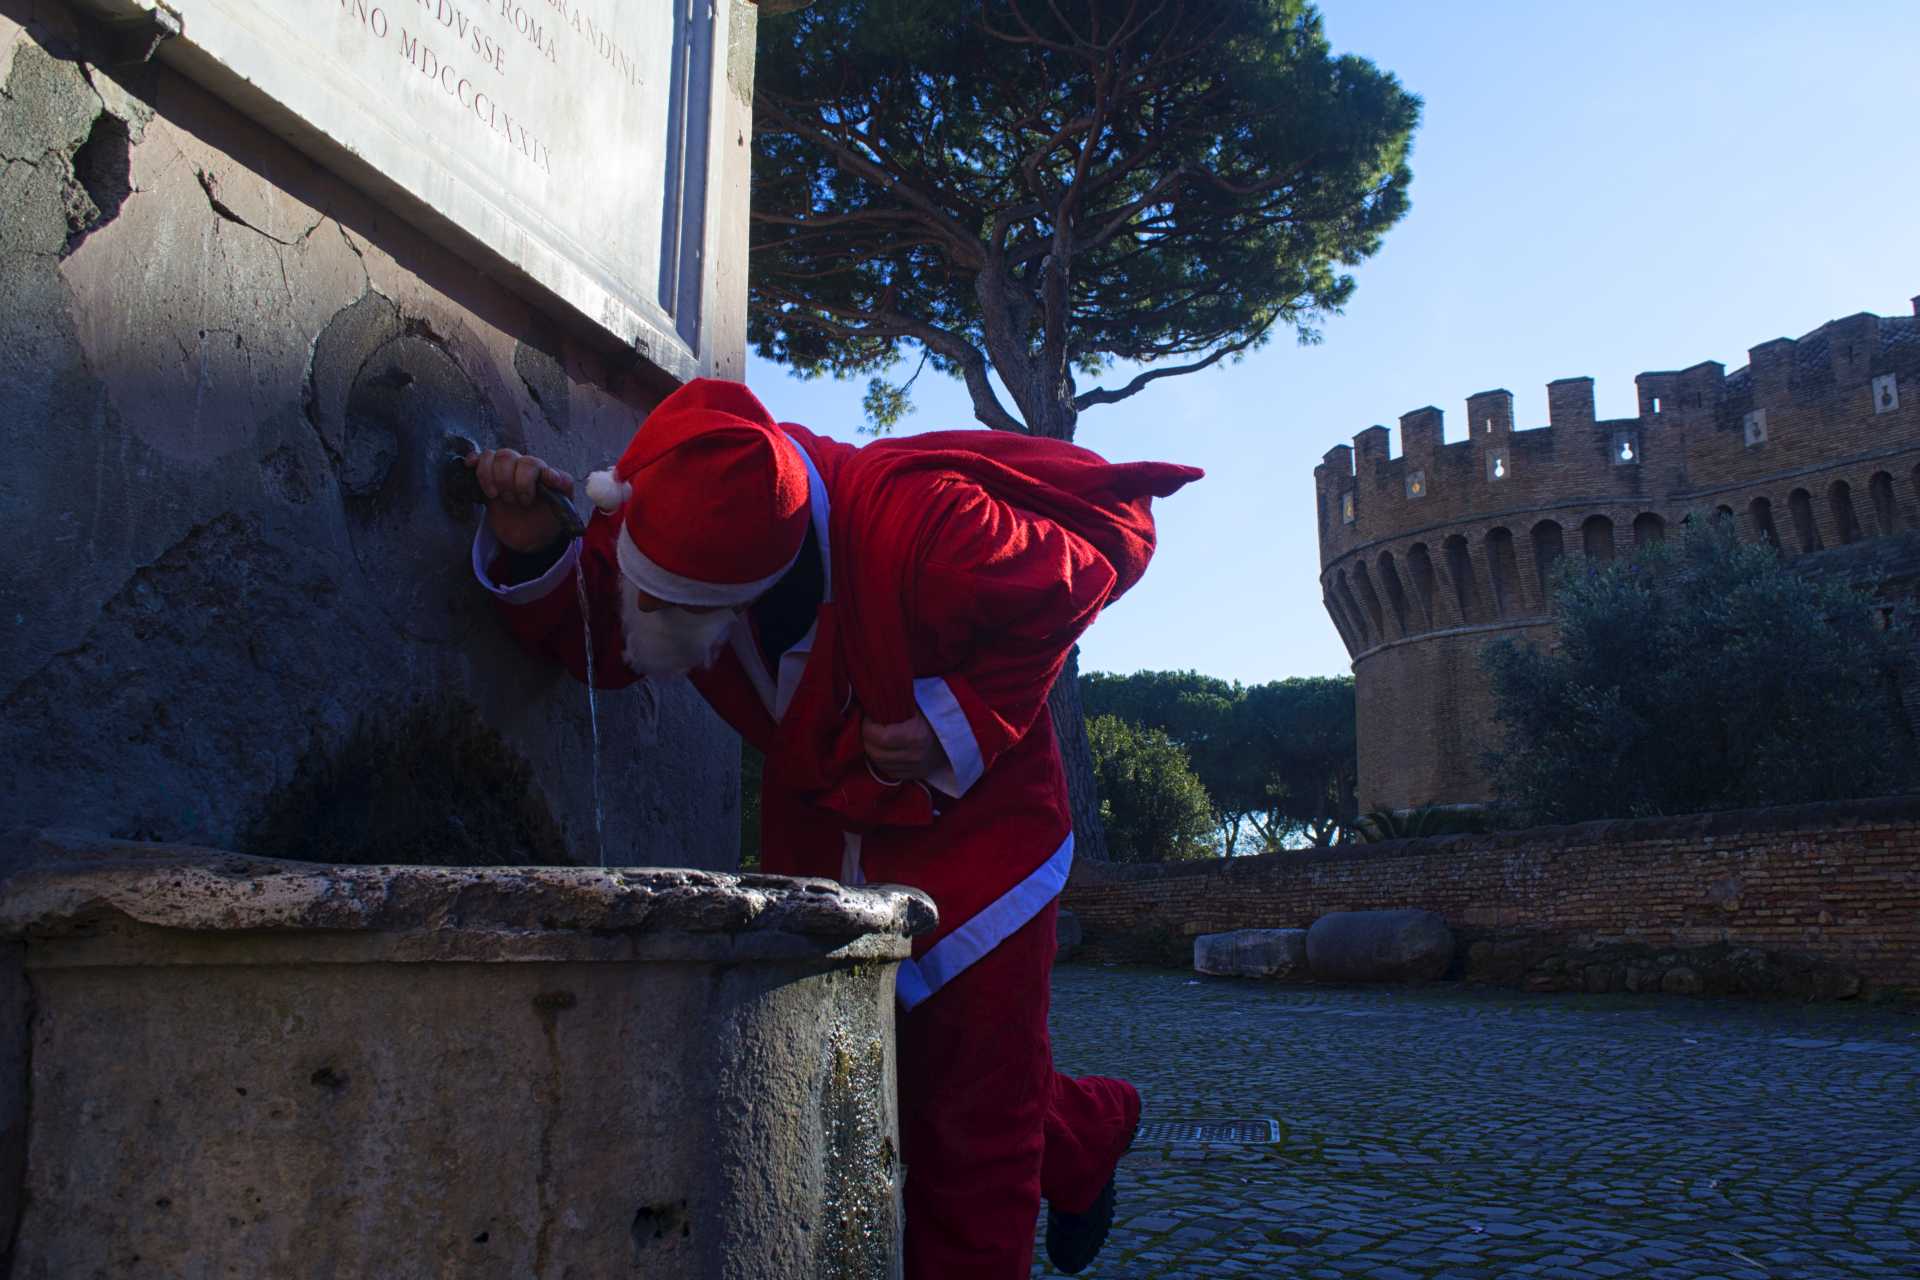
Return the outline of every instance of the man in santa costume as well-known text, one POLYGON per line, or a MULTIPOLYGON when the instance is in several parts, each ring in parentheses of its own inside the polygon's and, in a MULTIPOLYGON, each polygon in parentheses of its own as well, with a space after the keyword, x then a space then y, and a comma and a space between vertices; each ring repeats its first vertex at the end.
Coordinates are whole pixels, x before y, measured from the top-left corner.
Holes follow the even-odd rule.
POLYGON ((469 459, 489 500, 472 565, 525 648, 607 688, 681 672, 764 757, 762 868, 773 873, 914 885, 933 897, 940 921, 899 968, 898 1060, 908 1276, 920 1280, 1026 1278, 1040 1201, 1048 1202, 1048 1256, 1069 1274, 1089 1264, 1112 1222, 1114 1171, 1139 1122, 1139 1094, 1123 1081, 1054 1072, 1046 1024, 1057 905, 1074 854, 1069 802, 1046 699, 1076 639, 1145 569, 1155 542, 1149 503, 1200 476, 1199 470, 1162 464, 1111 465, 1072 444, 987 431, 947 432, 850 447, 774 419, 742 384, 700 379, 673 393, 649 415, 612 471, 594 474, 586 487, 598 510, 582 538, 567 540, 540 486, 570 495, 573 480, 536 459, 499 449, 469 459), (585 584, 590 626, 583 627, 575 575, 585 584))

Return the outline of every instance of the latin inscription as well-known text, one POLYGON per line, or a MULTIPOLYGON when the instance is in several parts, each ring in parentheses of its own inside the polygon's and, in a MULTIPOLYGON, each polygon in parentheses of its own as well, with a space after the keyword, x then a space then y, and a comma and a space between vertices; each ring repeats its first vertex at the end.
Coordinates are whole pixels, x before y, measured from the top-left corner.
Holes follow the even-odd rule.
POLYGON ((515 91, 517 77, 562 74, 609 76, 633 88, 645 86, 640 60, 577 0, 483 0, 461 4, 451 0, 336 0, 341 18, 357 27, 364 38, 390 46, 403 66, 395 74, 417 75, 433 85, 448 109, 503 148, 509 163, 529 165, 547 177, 554 176, 556 159, 551 140, 522 107, 515 91), (563 66, 562 37, 569 46, 563 66))
MULTIPOLYGON (((712 6, 679 0, 168 0, 182 27, 157 55, 475 265, 543 308, 566 308, 673 378, 688 378, 707 365, 705 304, 714 239, 707 189, 716 165, 738 163, 732 132, 711 127, 710 113, 736 107, 721 90, 731 58, 752 56, 712 6)), ((154 0, 55 0, 85 5, 115 20, 144 18, 154 0)))

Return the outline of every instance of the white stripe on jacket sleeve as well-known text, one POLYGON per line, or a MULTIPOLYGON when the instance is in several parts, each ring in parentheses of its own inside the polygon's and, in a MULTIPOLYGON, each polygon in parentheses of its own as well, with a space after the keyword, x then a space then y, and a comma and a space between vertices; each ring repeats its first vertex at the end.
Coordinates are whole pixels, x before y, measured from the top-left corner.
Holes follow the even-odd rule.
POLYGON ((509 586, 502 586, 491 579, 488 571, 493 559, 504 550, 484 520, 476 533, 472 551, 472 567, 476 578, 484 588, 507 604, 526 604, 545 597, 571 577, 582 550, 581 539, 574 539, 556 563, 538 578, 509 586))
POLYGON ((943 678, 918 678, 914 682, 914 694, 916 703, 945 750, 950 764, 925 778, 928 784, 955 798, 962 796, 977 782, 984 772, 984 764, 979 746, 965 715, 950 687, 943 678))

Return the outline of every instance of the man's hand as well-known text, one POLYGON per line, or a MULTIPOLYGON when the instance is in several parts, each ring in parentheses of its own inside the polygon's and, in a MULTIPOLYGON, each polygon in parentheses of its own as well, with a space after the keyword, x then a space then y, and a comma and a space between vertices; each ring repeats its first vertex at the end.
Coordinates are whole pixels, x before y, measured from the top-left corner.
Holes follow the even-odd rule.
POLYGON ((499 542, 510 550, 527 554, 551 546, 564 532, 558 516, 537 491, 539 483, 571 497, 575 484, 569 475, 550 467, 539 458, 503 448, 475 454, 466 459, 487 499, 487 523, 499 542))
POLYGON ((925 779, 950 763, 944 748, 923 715, 917 713, 911 719, 894 724, 881 724, 867 720, 862 727, 863 744, 874 771, 887 780, 925 779))

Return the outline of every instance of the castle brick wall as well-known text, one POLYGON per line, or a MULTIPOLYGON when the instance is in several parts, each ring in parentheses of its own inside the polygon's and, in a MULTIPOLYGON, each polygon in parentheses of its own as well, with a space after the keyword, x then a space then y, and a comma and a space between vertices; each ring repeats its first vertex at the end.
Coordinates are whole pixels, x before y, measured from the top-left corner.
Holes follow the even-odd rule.
MULTIPOLYGON (((1455 802, 1486 799, 1480 755, 1498 736, 1489 687, 1478 663, 1484 645, 1502 638, 1539 642, 1550 634, 1544 623, 1475 626, 1377 646, 1354 662, 1360 775, 1386 795, 1446 797, 1455 802)), ((1370 801, 1362 812, 1382 806, 1370 801)))
POLYGON ((1281 853, 1200 863, 1082 866, 1063 900, 1079 919, 1092 958, 1173 959, 1196 935, 1253 927, 1304 927, 1331 910, 1430 908, 1467 936, 1528 935, 1576 948, 1635 942, 1653 948, 1692 948, 1721 943, 1814 957, 1852 970, 1874 987, 1920 992, 1920 799, 1909 798, 1590 824, 1468 836, 1393 841, 1329 851, 1281 853))
POLYGON ((1745 538, 1775 542, 1796 557, 1920 528, 1920 319, 1862 314, 1832 322, 1797 340, 1777 339, 1750 349, 1748 366, 1729 374, 1715 362, 1637 377, 1637 416, 1596 421, 1591 378, 1564 379, 1548 385, 1549 426, 1515 432, 1511 393, 1497 389, 1468 397, 1466 439, 1445 444, 1443 411, 1430 406, 1402 415, 1398 457, 1385 427, 1370 427, 1328 453, 1315 474, 1324 603, 1353 659, 1359 705, 1359 799, 1363 810, 1491 799, 1479 756, 1494 743, 1491 693, 1478 656, 1488 641, 1504 635, 1539 640, 1548 635, 1551 571, 1562 556, 1622 554, 1694 514, 1730 513, 1745 538))

